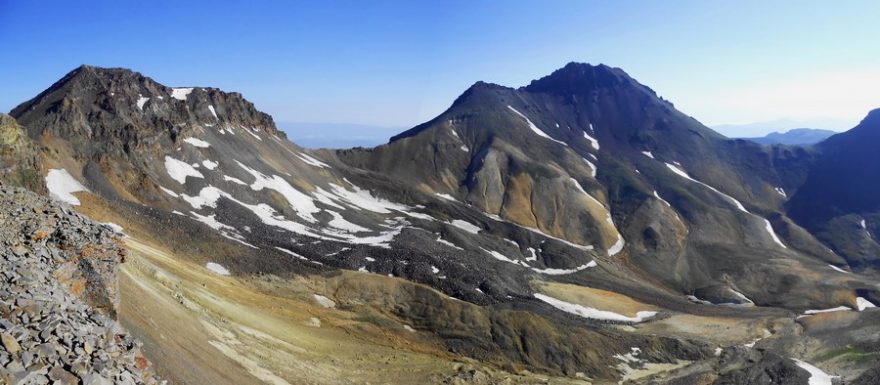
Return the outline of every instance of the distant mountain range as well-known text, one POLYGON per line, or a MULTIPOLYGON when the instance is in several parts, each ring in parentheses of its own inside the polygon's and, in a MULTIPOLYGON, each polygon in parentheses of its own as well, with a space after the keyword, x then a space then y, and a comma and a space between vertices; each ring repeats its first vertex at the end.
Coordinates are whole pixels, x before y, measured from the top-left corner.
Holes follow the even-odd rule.
POLYGON ((798 128, 782 132, 773 132, 765 136, 761 137, 743 138, 757 143, 770 145, 774 144, 793 145, 810 145, 818 143, 837 133, 836 131, 822 129, 798 128))
POLYGON ((404 128, 342 123, 320 123, 298 122, 278 122, 279 129, 285 132, 292 141, 306 148, 315 149, 323 148, 334 149, 357 147, 374 147, 388 142, 389 138, 401 132, 404 128))
MULTIPOLYGON (((829 373, 870 384, 880 365, 880 274, 880 157, 880 112, 873 112, 856 128, 809 147, 769 145, 725 137, 679 110, 618 67, 571 63, 518 89, 476 81, 440 115, 369 148, 308 150, 290 141, 273 119, 238 94, 205 87, 168 87, 132 70, 81 66, 0 120, 0 160, 6 182, 33 188, 125 233, 130 256, 122 272, 120 319, 139 338, 161 377, 174 383, 253 384, 448 383, 792 384, 831 383, 829 373)), ((366 127, 349 125, 345 140, 378 140, 379 134, 357 137, 366 127)), ((13 245, 18 259, 38 240, 28 228, 26 243, 13 245)), ((332 126, 308 127, 316 137, 330 139, 332 126)), ((83 247, 82 264, 94 256, 83 247)), ((8 314, 25 314, 10 306, 8 314)))
POLYGON ((802 128, 815 128, 830 129, 838 132, 855 125, 858 121, 835 118, 813 118, 811 119, 778 119, 774 120, 739 124, 718 124, 710 126, 715 130, 729 137, 745 138, 754 137, 760 137, 770 132, 785 132, 793 129, 802 128))

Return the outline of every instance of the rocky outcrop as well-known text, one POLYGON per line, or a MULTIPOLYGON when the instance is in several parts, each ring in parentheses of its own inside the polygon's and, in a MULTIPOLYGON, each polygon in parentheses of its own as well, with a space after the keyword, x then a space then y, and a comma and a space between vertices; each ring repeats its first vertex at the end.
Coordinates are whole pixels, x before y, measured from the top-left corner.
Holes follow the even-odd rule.
POLYGON ((114 319, 119 297, 116 272, 125 255, 121 243, 110 228, 93 222, 63 206, 25 190, 0 186, 0 278, 4 282, 0 287, 0 384, 158 384, 147 359, 140 353, 140 343, 124 331, 114 319))
POLYGON ((34 191, 44 191, 39 175, 40 171, 40 161, 37 147, 30 139, 24 129, 10 115, 0 114, 0 179, 10 184, 25 187, 34 191))
POLYGON ((80 152, 92 157, 109 154, 121 155, 136 151, 154 150, 160 144, 166 145, 199 126, 234 127, 245 127, 274 135, 284 135, 276 128, 272 117, 259 111, 239 93, 226 93, 214 88, 193 87, 183 88, 167 87, 129 69, 82 66, 71 72, 42 93, 12 110, 11 115, 27 128, 30 136, 39 141, 51 137, 67 139, 80 152))

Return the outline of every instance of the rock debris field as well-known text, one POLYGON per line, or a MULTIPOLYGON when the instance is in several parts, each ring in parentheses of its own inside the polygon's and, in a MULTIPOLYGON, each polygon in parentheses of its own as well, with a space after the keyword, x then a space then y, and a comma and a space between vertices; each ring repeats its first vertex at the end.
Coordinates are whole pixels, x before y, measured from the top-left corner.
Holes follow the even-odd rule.
POLYGON ((20 385, 31 384, 82 384, 87 385, 120 384, 161 384, 140 349, 141 344, 120 327, 114 318, 119 300, 117 271, 126 256, 121 241, 111 228, 94 222, 46 198, 21 189, 0 185, 0 311, 0 384, 20 385))

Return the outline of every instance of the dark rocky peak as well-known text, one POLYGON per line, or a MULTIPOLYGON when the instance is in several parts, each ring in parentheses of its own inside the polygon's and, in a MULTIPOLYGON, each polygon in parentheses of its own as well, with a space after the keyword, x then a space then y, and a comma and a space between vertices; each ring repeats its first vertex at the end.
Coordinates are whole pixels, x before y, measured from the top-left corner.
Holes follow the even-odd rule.
POLYGON ((29 130, 32 138, 47 133, 62 137, 81 136, 90 139, 128 135, 127 131, 138 131, 138 137, 164 134, 179 127, 218 125, 232 125, 258 129, 270 134, 281 135, 270 116, 259 111, 239 93, 227 93, 214 88, 187 87, 175 88, 165 86, 137 72, 122 68, 105 68, 83 65, 72 71, 39 95, 15 108, 10 114, 29 130))
POLYGON ((880 108, 873 110, 869 112, 865 118, 851 131, 855 132, 870 132, 874 134, 880 134, 880 108))
POLYGON ((480 103, 494 98, 500 94, 511 93, 516 91, 512 88, 492 83, 481 81, 477 81, 456 98, 456 99, 452 104, 453 107, 473 102, 480 103))
POLYGON ((527 86, 521 89, 528 92, 539 93, 546 93, 568 95, 583 95, 603 89, 618 89, 630 88, 656 96, 653 90, 637 82, 621 69, 601 64, 596 66, 584 63, 571 62, 547 76, 534 80, 527 86))
POLYGON ((819 143, 819 147, 827 153, 843 152, 843 153, 852 151, 856 149, 862 149, 866 151, 872 151, 876 146, 880 145, 880 108, 870 111, 860 123, 850 130, 834 135, 819 143))

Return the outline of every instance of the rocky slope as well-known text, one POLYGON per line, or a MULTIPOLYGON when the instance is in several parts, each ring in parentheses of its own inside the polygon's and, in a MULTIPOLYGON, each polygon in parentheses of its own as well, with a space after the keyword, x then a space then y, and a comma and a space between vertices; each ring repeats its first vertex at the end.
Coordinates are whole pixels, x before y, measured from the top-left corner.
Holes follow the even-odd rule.
POLYGON ((833 136, 817 145, 822 154, 810 169, 807 179, 788 204, 791 215, 814 233, 836 252, 845 257, 850 266, 861 269, 868 268, 876 270, 880 267, 880 246, 875 239, 880 221, 880 184, 877 177, 880 173, 880 154, 877 150, 877 145, 880 141, 880 110, 873 110, 853 129, 833 136))
POLYGON ((450 108, 435 119, 392 138, 389 144, 372 149, 339 151, 342 162, 395 178, 433 194, 445 194, 501 219, 601 251, 600 257, 623 259, 643 278, 655 281, 667 289, 717 302, 747 303, 738 293, 762 304, 804 305, 801 293, 822 283, 796 276, 784 284, 776 279, 791 268, 778 262, 790 258, 843 264, 842 258, 830 252, 808 232, 787 217, 783 205, 789 193, 801 185, 814 154, 801 148, 765 147, 742 140, 729 140, 675 109, 673 105, 617 68, 572 63, 520 89, 477 83, 460 96, 450 108))
POLYGON ((139 351, 139 342, 126 333, 114 319, 119 299, 117 270, 124 257, 125 251, 118 236, 108 227, 94 222, 48 199, 23 190, 0 185, 0 260, 3 284, 0 289, 0 384, 154 384, 160 382, 152 373, 149 362, 139 351))
MULTIPOLYGON (((311 152, 285 140, 268 117, 239 95, 208 88, 170 88, 130 70, 81 67, 12 112, 39 149, 39 160, 50 195, 97 219, 121 224, 139 251, 138 273, 131 273, 132 307, 122 314, 162 362, 187 373, 162 372, 174 382, 209 377, 211 382, 294 381, 291 363, 325 371, 305 371, 318 383, 353 383, 343 373, 358 368, 372 375, 386 369, 343 356, 316 360, 311 351, 327 344, 378 352, 392 348, 418 360, 434 357, 399 382, 437 382, 438 375, 457 383, 476 377, 446 365, 451 359, 482 363, 477 373, 492 373, 489 383, 510 373, 526 384, 543 375, 556 381, 749 383, 766 379, 802 382, 809 373, 794 357, 855 377, 871 364, 879 341, 857 337, 871 335, 874 303, 880 303, 873 276, 844 270, 845 260, 787 215, 786 200, 802 186, 819 154, 811 149, 772 147, 722 137, 684 114, 619 69, 573 63, 520 89, 477 83, 458 98, 448 111, 375 149, 311 152), (238 362, 228 380, 207 370, 206 356, 238 362), (180 330, 158 329, 146 309, 165 309, 180 330), (869 358, 854 364, 835 358, 857 340, 869 358), (184 347, 166 337, 168 332, 193 345, 184 347), (830 329, 852 338, 831 338, 830 329), (313 335, 334 336, 326 342, 313 335)), ((382 357, 390 368, 410 368, 393 353, 382 357)))

